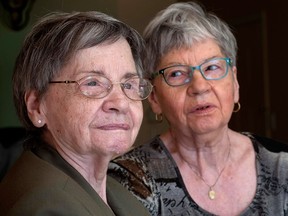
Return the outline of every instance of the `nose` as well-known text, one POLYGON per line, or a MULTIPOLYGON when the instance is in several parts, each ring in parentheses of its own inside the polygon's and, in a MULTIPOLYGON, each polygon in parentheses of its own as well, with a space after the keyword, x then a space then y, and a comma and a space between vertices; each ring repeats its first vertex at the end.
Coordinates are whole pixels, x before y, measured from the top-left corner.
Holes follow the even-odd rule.
POLYGON ((126 96, 121 87, 120 83, 114 83, 111 87, 111 89, 109 93, 104 99, 103 106, 103 110, 106 112, 119 112, 126 113, 129 107, 129 101, 130 99, 126 96))
POLYGON ((211 85, 209 81, 204 78, 199 70, 197 69, 198 70, 194 70, 193 73, 192 78, 190 82, 187 90, 189 95, 197 95, 202 94, 209 91, 211 89, 211 85))

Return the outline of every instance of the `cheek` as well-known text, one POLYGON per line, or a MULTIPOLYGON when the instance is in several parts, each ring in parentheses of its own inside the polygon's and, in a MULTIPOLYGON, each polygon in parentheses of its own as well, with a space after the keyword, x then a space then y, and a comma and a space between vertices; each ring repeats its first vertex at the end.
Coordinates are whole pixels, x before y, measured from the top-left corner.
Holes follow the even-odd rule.
POLYGON ((233 110, 234 105, 235 91, 233 84, 233 83, 229 82, 231 83, 227 83, 227 84, 220 87, 219 86, 218 92, 220 93, 219 95, 222 105, 223 108, 229 110, 225 110, 229 113, 233 110))
MULTIPOLYGON (((52 99, 47 100, 46 105, 46 110, 47 124, 51 124, 50 125, 54 124, 55 128, 58 128, 58 130, 64 130, 66 129, 68 125, 73 127, 77 127, 74 125, 83 125, 84 122, 89 118, 89 114, 91 114, 92 110, 92 106, 88 104, 85 100, 78 100, 80 99, 71 100, 76 97, 68 94, 60 96, 56 94, 52 99)), ((94 105, 93 110, 95 110, 95 106, 94 105)))

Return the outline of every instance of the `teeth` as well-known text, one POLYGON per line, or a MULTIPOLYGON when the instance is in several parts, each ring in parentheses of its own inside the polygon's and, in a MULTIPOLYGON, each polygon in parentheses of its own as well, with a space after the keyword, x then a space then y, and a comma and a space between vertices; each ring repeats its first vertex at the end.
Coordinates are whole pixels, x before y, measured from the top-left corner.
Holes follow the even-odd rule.
POLYGON ((206 107, 197 108, 197 110, 203 110, 207 108, 208 108, 208 106, 204 106, 206 107))

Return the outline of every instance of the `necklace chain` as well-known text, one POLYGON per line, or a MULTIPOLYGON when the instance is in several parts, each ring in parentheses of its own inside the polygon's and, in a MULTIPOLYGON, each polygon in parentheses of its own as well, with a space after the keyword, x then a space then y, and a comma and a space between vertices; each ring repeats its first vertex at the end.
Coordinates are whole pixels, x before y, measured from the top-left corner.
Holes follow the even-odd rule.
MULTIPOLYGON (((217 183, 221 176, 227 165, 228 160, 230 156, 231 146, 231 144, 229 136, 228 135, 229 145, 229 149, 225 163, 225 164, 219 174, 214 183, 215 184, 210 185, 208 184, 202 176, 203 175, 198 174, 194 169, 190 169, 195 173, 195 175, 199 178, 209 187, 208 196, 211 200, 214 200, 216 197, 216 193, 214 189, 213 188, 217 183)), ((191 168, 190 165, 189 167, 191 168)))

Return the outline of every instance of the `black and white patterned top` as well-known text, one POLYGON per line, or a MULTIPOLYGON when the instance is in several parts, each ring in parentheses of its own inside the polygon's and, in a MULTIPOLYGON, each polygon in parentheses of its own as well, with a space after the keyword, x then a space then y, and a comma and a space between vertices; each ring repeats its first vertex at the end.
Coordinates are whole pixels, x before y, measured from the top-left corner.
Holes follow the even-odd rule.
MULTIPOLYGON (((149 143, 139 146, 110 163, 108 174, 116 179, 137 197, 145 206, 150 212, 152 216, 164 215, 183 216, 195 215, 198 216, 210 216, 214 215, 206 211, 196 204, 189 194, 185 186, 179 170, 175 162, 163 143, 157 135, 149 143)), ((283 216, 288 215, 288 153, 284 152, 273 152, 264 147, 261 143, 252 136, 247 134, 253 143, 256 154, 257 174, 257 187, 255 196, 253 200, 241 216, 261 215, 262 216, 283 216)))

